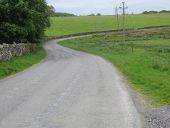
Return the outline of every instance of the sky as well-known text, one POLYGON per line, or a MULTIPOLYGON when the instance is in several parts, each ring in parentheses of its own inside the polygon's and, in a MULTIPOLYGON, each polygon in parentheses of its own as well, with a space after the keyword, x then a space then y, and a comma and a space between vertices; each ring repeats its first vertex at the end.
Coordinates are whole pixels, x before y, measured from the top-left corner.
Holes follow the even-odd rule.
MULTIPOLYGON (((55 8, 56 12, 63 12, 72 13, 78 15, 88 15, 94 13, 100 13, 104 15, 110 15, 114 14, 116 5, 117 7, 122 6, 122 1, 120 0, 47 0, 47 2, 49 5, 53 5, 55 8)), ((126 11, 126 12, 131 13, 140 13, 144 11, 157 10, 157 11, 162 10, 170 10, 170 0, 124 0, 128 8, 126 11)), ((119 10, 120 12, 121 14, 121 10, 119 10)))

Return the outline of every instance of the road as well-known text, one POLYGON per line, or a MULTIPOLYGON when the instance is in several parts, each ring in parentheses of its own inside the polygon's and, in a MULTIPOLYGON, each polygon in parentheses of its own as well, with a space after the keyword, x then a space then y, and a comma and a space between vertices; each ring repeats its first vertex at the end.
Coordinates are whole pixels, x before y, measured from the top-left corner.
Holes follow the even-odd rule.
POLYGON ((59 40, 53 40, 46 43, 45 47, 49 54, 47 58, 39 64, 36 65, 20 73, 0 81, 0 128, 139 128, 141 127, 139 115, 126 88, 126 84, 115 68, 110 63, 99 57, 85 53, 76 51, 62 47, 55 43, 59 40))

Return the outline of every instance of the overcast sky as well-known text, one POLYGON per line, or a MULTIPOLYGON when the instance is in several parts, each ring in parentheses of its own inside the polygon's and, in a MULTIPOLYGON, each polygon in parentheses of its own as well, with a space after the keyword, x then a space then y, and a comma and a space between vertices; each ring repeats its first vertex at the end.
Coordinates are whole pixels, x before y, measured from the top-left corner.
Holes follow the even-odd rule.
MULTIPOLYGON (((64 12, 73 13, 77 15, 87 15, 93 13, 97 13, 106 14, 111 15, 109 14, 114 14, 115 6, 121 6, 121 0, 47 0, 48 4, 54 6, 57 12, 64 12)), ((138 13, 142 12, 146 10, 161 10, 165 9, 166 10, 170 10, 170 0, 123 0, 126 2, 126 6, 128 6, 128 10, 126 10, 130 13, 138 13)))

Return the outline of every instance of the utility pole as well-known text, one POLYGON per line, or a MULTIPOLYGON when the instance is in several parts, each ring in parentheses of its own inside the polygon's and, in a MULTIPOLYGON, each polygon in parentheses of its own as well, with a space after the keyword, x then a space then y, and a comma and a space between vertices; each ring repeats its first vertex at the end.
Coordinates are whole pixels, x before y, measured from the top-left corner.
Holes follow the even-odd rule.
POLYGON ((119 30, 119 18, 118 7, 116 5, 115 11, 115 15, 117 19, 117 27, 119 30))
POLYGON ((124 44, 126 40, 125 39, 125 14, 126 16, 125 10, 129 8, 127 7, 125 7, 125 2, 122 2, 122 7, 118 7, 123 10, 123 42, 124 44))

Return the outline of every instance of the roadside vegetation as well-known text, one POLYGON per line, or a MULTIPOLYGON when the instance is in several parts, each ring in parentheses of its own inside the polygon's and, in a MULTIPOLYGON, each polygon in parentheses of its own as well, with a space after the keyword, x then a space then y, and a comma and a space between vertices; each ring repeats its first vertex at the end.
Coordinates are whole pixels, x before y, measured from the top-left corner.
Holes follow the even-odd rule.
MULTIPOLYGON (((44 37, 44 29, 50 25, 49 15, 50 17, 50 7, 47 5, 46 0, 0 0, 0 44, 7 43, 5 44, 22 43, 32 43, 37 45, 37 47, 36 52, 30 53, 26 55, 20 57, 16 57, 11 60, 7 61, 0 61, 0 79, 15 73, 23 70, 28 67, 29 67, 34 64, 40 62, 46 55, 46 51, 43 49, 42 44, 42 37, 44 37)), ((1 54, 7 54, 2 51, 0 51, 1 54)), ((6 53, 9 54, 11 53, 6 53)))
MULTIPOLYGON (((51 26, 45 30, 45 36, 50 37, 62 36, 62 35, 79 33, 84 32, 100 31, 107 30, 111 30, 118 29, 122 28, 122 17, 121 15, 119 19, 120 23, 120 28, 118 28, 116 16, 83 16, 81 17, 54 17, 50 18, 51 26)), ((154 26, 159 26, 170 25, 170 13, 159 13, 157 14, 142 14, 134 15, 132 14, 126 15, 126 27, 134 29, 135 28, 140 28, 154 26)))
POLYGON ((19 57, 13 58, 12 60, 8 61, 0 61, 0 79, 5 78, 5 77, 16 73, 22 71, 27 68, 39 62, 44 58, 45 58, 47 54, 43 47, 42 48, 42 44, 38 44, 37 47, 37 48, 36 52, 30 53, 26 55, 19 57))
POLYGON ((26 42, 35 43, 40 42, 41 38, 42 38, 44 33, 44 29, 50 25, 49 18, 49 13, 50 11, 48 6, 45 1, 46 0, 1 0, 0 3, 0 43, 14 43, 12 42, 21 43, 28 43, 26 42))
POLYGON ((165 28, 147 29, 142 30, 130 31, 126 32, 126 42, 122 44, 122 34, 121 32, 96 35, 91 36, 82 38, 68 40, 60 42, 61 45, 74 49, 83 51, 95 54, 103 57, 113 63, 125 76, 128 80, 132 88, 139 92, 148 99, 148 103, 155 106, 170 105, 170 26, 165 28))

